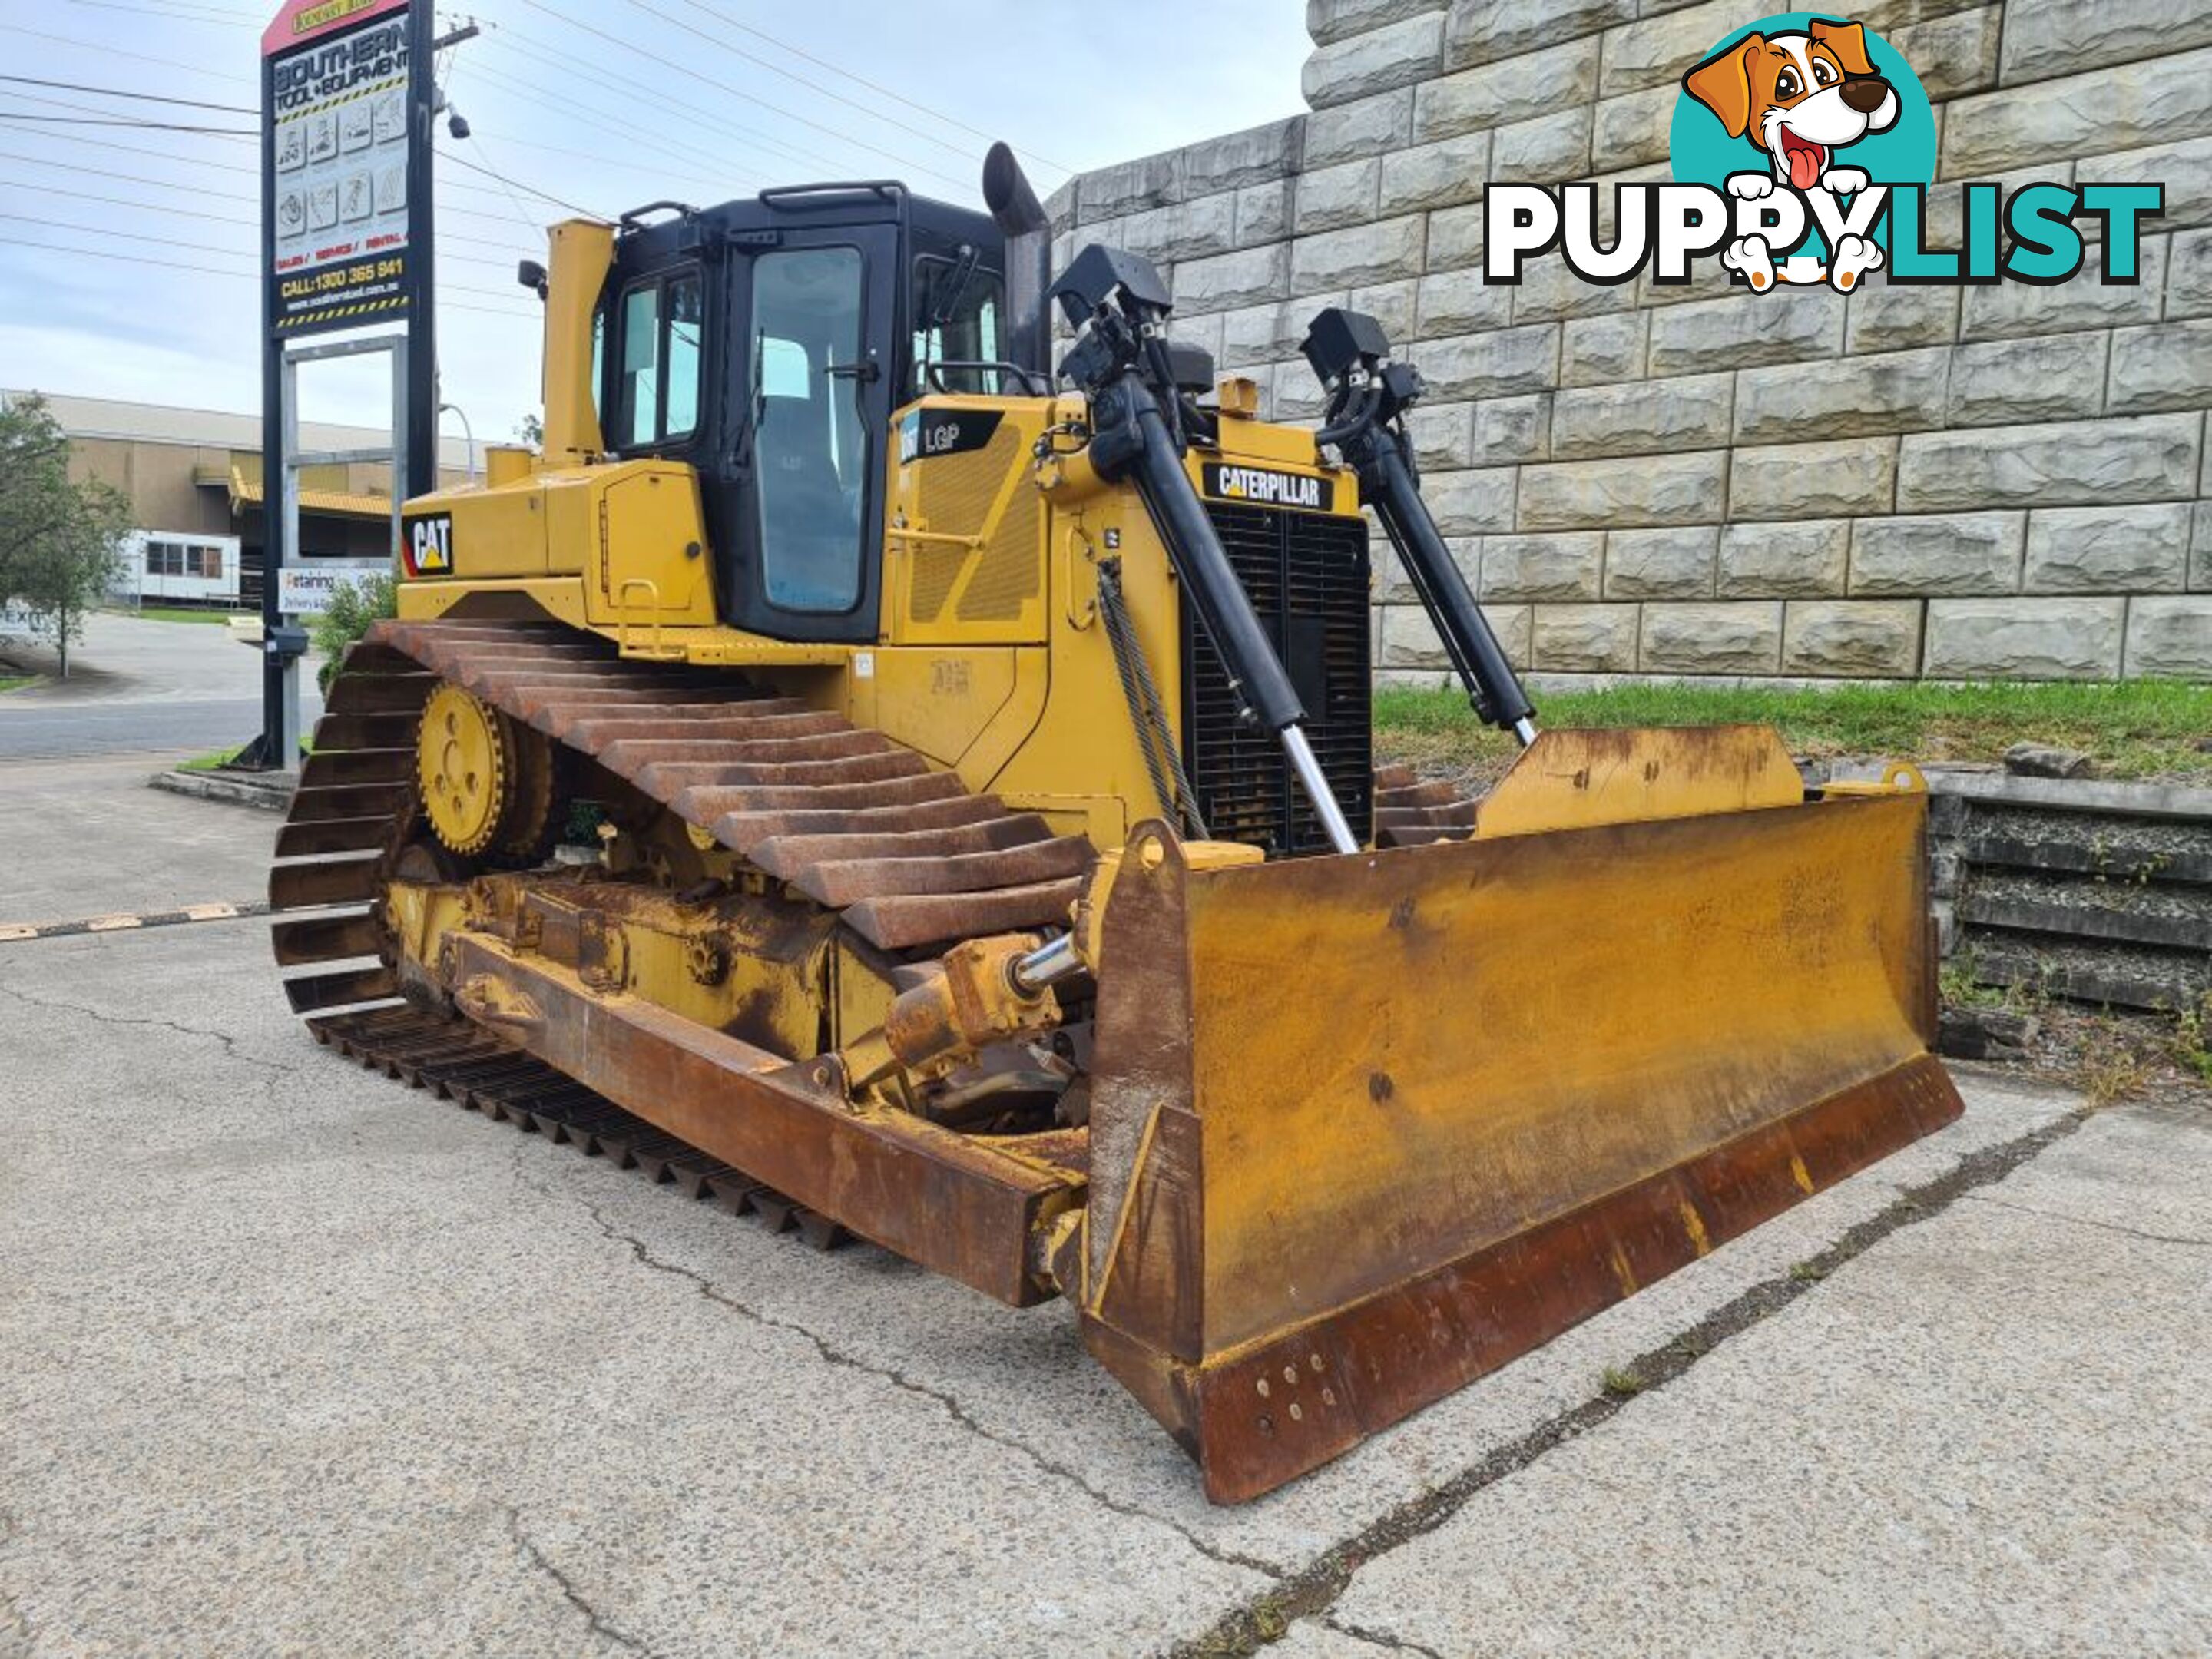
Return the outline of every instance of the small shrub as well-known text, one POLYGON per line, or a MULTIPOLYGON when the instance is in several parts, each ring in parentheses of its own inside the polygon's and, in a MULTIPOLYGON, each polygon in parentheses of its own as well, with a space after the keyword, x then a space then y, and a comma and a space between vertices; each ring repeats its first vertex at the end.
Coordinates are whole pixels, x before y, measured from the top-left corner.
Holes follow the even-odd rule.
POLYGON ((311 635, 314 648, 325 658, 317 674, 320 689, 327 694, 346 647, 363 637, 374 622, 396 616, 397 581, 387 574, 369 575, 358 584, 337 584, 326 610, 312 620, 311 635))

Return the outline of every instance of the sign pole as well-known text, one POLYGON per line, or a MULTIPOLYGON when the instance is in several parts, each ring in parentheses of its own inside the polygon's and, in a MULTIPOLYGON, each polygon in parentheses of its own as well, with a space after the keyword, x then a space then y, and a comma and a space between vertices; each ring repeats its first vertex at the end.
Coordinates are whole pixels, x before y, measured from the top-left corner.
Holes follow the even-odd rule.
POLYGON ((299 467, 379 459, 390 463, 395 501, 436 488, 438 393, 431 293, 433 264, 432 137, 435 116, 434 17, 430 0, 285 0, 262 37, 263 674, 262 732, 252 748, 261 768, 292 771, 299 766, 299 661, 307 647, 307 630, 287 620, 285 570, 299 562, 299 467), (392 442, 384 448, 303 453, 299 447, 298 364, 313 358, 380 349, 395 353, 392 442), (397 322, 399 333, 292 353, 295 338, 397 322))

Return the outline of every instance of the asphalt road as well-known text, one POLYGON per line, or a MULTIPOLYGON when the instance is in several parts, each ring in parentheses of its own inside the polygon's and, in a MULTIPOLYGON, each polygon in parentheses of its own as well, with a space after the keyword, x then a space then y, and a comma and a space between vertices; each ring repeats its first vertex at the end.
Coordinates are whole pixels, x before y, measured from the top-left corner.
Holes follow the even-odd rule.
MULTIPOLYGON (((221 624, 152 622, 102 612, 87 618, 86 640, 72 655, 69 681, 51 678, 57 664, 51 651, 11 638, 0 641, 0 673, 32 672, 48 677, 39 684, 0 695, 0 760, 129 754, 182 757, 244 743, 261 727, 260 659, 255 652, 234 641, 221 624)), ((321 708, 310 663, 303 673, 301 730, 310 730, 321 708)))
MULTIPOLYGON (((2212 1309, 2212 1108, 2081 1113, 2067 1096, 1963 1067, 1964 1121, 1660 1283, 1265 1501, 1212 1510, 1182 1455, 1080 1350, 1063 1310, 1008 1310, 863 1246, 827 1255, 353 1066, 311 1042, 274 988, 264 921, 233 920, 0 945, 0 1653, 1071 1655, 1249 1651, 1264 1636, 1283 1654, 2204 1654, 2212 1625, 2212 1401, 2202 1378, 2212 1309), (1607 1388, 1608 1369, 1650 1377, 1641 1393, 1607 1388)), ((0 925, 254 897, 274 824, 269 815, 145 791, 143 764, 109 759, 0 767, 0 925)))

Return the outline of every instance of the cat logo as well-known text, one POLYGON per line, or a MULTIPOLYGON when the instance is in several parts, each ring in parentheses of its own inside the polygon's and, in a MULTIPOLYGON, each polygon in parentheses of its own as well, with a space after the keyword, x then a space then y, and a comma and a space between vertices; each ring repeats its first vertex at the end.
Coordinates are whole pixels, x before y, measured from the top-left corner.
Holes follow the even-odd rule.
POLYGON ((407 574, 411 576, 441 575, 453 573, 453 529, 450 514, 441 514, 406 520, 403 527, 403 549, 407 574))
POLYGON ((1205 493, 1222 499, 1309 511, 1328 511, 1334 507, 1333 482, 1322 477, 1254 466, 1207 462, 1201 471, 1205 493))

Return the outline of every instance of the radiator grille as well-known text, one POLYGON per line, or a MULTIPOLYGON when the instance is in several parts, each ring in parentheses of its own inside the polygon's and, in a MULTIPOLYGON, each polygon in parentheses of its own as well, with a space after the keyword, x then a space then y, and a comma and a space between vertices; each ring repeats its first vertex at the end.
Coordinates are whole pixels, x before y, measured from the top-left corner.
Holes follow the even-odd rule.
MULTIPOLYGON (((1370 838, 1372 813, 1370 577, 1366 520, 1211 503, 1207 510, 1239 579, 1300 694, 1309 717, 1309 738, 1356 837, 1370 838)), ((1329 851, 1327 837, 1273 733, 1239 720, 1224 665, 1192 607, 1185 606, 1183 629, 1185 762, 1212 836, 1262 847, 1273 856, 1329 851)))

